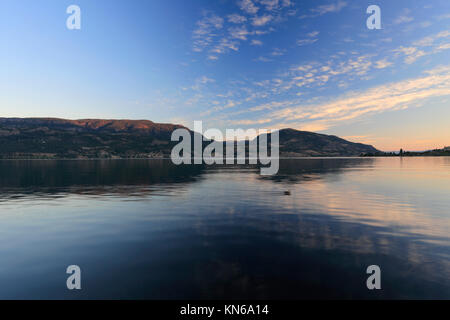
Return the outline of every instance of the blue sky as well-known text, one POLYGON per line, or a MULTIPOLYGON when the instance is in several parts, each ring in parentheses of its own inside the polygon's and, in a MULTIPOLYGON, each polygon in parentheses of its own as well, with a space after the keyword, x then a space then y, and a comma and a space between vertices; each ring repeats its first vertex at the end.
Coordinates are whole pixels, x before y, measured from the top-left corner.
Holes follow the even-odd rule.
POLYGON ((450 2, 446 0, 425 1, 413 0, 380 1, 320 0, 303 1, 281 0, 156 1, 90 0, 50 1, 0 0, 0 117, 35 117, 148 119, 158 122, 173 122, 192 127, 194 120, 203 120, 205 128, 293 128, 339 135, 353 141, 370 143, 383 150, 411 149, 418 150, 450 145, 450 53, 450 2), (366 26, 366 7, 376 3, 381 9, 382 30, 369 30, 366 26), (67 30, 66 25, 66 7, 76 3, 81 9, 81 30, 67 30))

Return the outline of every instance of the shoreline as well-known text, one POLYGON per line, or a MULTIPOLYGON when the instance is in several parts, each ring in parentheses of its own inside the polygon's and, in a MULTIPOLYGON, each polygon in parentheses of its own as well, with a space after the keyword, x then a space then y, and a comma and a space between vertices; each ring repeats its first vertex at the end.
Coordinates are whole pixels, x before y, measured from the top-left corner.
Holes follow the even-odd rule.
MULTIPOLYGON (((372 158, 416 158, 421 157, 425 158, 432 157, 450 157, 450 153, 449 155, 409 155, 405 156, 393 155, 373 155, 367 156, 363 155, 359 156, 310 156, 288 157, 284 157, 272 158, 275 159, 283 160, 308 159, 349 159, 372 158)), ((139 157, 127 158, 116 157, 112 158, 0 158, 0 161, 18 161, 16 160, 27 161, 37 160, 41 161, 43 160, 54 161, 86 161, 113 160, 171 160, 171 157, 153 157, 143 158, 139 157)))

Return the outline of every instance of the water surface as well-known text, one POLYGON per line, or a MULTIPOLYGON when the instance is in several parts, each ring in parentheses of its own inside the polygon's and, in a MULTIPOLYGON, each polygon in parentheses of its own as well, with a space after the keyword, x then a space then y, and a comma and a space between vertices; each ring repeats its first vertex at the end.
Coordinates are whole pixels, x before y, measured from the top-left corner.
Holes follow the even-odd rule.
POLYGON ((0 298, 77 299, 121 298, 128 299, 268 299, 335 298, 355 299, 426 298, 450 299, 450 158, 363 158, 282 160, 278 176, 260 177, 258 168, 251 166, 174 166, 167 160, 27 161, 0 161, 0 298), (66 267, 78 264, 82 270, 82 291, 69 291, 66 287, 66 267), (373 264, 381 266, 382 290, 371 291, 366 288, 366 267, 373 264))

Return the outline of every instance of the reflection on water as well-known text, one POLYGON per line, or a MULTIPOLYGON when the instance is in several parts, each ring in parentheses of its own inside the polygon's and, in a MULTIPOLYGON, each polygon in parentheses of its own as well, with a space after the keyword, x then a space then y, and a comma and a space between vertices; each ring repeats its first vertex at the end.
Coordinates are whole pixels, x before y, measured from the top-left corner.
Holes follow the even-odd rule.
POLYGON ((0 298, 213 298, 252 298, 450 298, 450 169, 450 158, 345 158, 339 159, 298 159, 281 161, 279 175, 263 178, 255 166, 175 166, 164 160, 50 161, 0 161, 0 298), (82 269, 82 291, 76 292, 65 290, 65 267, 77 263, 82 269), (380 265, 382 272, 382 291, 369 291, 366 287, 366 267, 373 264, 380 265))
POLYGON ((129 196, 144 196, 148 193, 163 190, 167 192, 175 188, 182 188, 185 183, 192 182, 198 179, 203 170, 203 166, 177 166, 166 160, 157 159, 148 161, 134 160, 71 161, 41 160, 25 161, 0 161, 0 191, 0 201, 7 200, 11 198, 35 198, 60 196, 77 194, 129 196))

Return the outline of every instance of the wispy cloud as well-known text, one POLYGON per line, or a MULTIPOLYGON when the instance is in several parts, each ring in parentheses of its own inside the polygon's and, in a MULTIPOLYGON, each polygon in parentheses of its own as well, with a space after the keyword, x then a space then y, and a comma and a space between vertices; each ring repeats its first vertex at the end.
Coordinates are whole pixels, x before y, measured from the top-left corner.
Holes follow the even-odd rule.
POLYGON ((196 23, 196 27, 193 32, 193 52, 202 52, 206 51, 206 58, 209 60, 217 60, 221 54, 239 51, 239 47, 249 40, 251 45, 262 45, 262 40, 253 38, 259 36, 266 35, 275 31, 274 26, 283 21, 290 16, 290 11, 293 6, 290 0, 238 0, 237 5, 242 10, 238 13, 232 13, 225 16, 221 17, 211 12, 205 12, 203 18, 196 23))
POLYGON ((305 45, 314 43, 318 41, 318 40, 317 36, 319 35, 319 31, 313 31, 307 34, 307 35, 309 38, 297 40, 297 45, 299 46, 303 46, 305 45))
POLYGON ((231 14, 227 16, 229 22, 237 24, 243 23, 247 21, 247 18, 244 16, 237 14, 231 14))
POLYGON ((410 9, 404 9, 400 15, 394 20, 394 24, 399 24, 406 23, 410 22, 414 20, 414 18, 410 15, 411 11, 410 9))
POLYGON ((254 61, 263 62, 270 62, 273 60, 271 59, 263 56, 259 56, 259 57, 254 60, 254 61))
POLYGON ((404 62, 408 64, 412 64, 413 63, 419 58, 426 55, 426 52, 415 47, 404 47, 402 46, 394 50, 394 52, 401 53, 406 56, 405 57, 404 62))
POLYGON ((432 46, 435 42, 436 40, 444 38, 450 38, 450 32, 449 30, 445 30, 433 35, 428 36, 414 42, 413 41, 413 45, 418 46, 432 46))
POLYGON ((232 39, 247 40, 248 35, 250 34, 246 27, 244 26, 240 26, 242 27, 235 27, 229 28, 229 34, 232 39))
POLYGON ((297 40, 297 44, 298 46, 302 46, 310 44, 317 42, 318 39, 317 38, 315 39, 305 39, 297 40))
MULTIPOLYGON (((245 125, 269 124, 273 127, 288 126, 306 130, 323 130, 381 112, 404 109, 414 106, 424 99, 448 95, 450 89, 449 68, 439 70, 435 69, 421 76, 363 90, 359 88, 376 83, 385 83, 384 77, 393 74, 399 79, 406 64, 423 63, 417 66, 430 65, 432 60, 422 58, 450 49, 450 31, 444 31, 421 38, 414 37, 407 42, 401 41, 402 46, 393 46, 394 39, 382 35, 372 42, 376 45, 369 50, 342 43, 341 36, 333 43, 338 43, 340 47, 326 56, 322 49, 318 53, 317 59, 306 60, 297 65, 292 64, 291 56, 282 57, 286 52, 285 47, 273 48, 263 35, 272 32, 276 27, 278 10, 282 7, 282 1, 268 1, 255 0, 239 2, 241 6, 245 2, 248 10, 250 3, 259 9, 252 12, 243 11, 232 15, 226 15, 221 20, 211 14, 196 26, 199 31, 194 34, 213 39, 205 48, 205 56, 210 60, 216 60, 225 52, 238 52, 240 47, 245 45, 260 46, 264 44, 257 56, 248 57, 249 61, 267 62, 267 71, 275 65, 278 69, 265 79, 246 77, 237 79, 239 83, 232 86, 228 84, 223 85, 224 95, 217 94, 222 87, 209 82, 197 84, 205 87, 204 96, 194 95, 190 101, 197 101, 201 108, 208 110, 202 115, 212 115, 216 118, 245 125), (331 97, 337 90, 347 94, 331 97), (210 88, 216 90, 214 96, 207 93, 210 88), (233 95, 227 95, 225 91, 232 91, 233 95)), ((311 15, 319 16, 340 11, 347 6, 347 2, 339 1, 326 5, 320 6, 310 10, 311 15)), ((318 30, 306 29, 302 39, 297 39, 297 45, 304 46, 317 43, 322 34, 318 30)), ((396 23, 407 23, 408 17, 412 18, 409 11, 405 11, 397 18, 396 23)), ((322 38, 320 43, 303 49, 322 47, 322 38)), ((359 41, 357 34, 347 41, 359 41)), ((248 51, 252 54, 257 50, 253 49, 248 51)))
POLYGON ((276 48, 275 47, 271 53, 272 56, 283 56, 286 52, 286 50, 284 49, 276 48))
POLYGON ((260 3, 265 6, 265 9, 269 11, 271 11, 278 8, 279 4, 279 1, 277 0, 261 0, 260 3))
POLYGON ((227 38, 222 38, 218 44, 211 49, 211 52, 217 54, 222 54, 231 50, 236 51, 240 50, 239 49, 238 43, 237 41, 233 41, 227 38))
POLYGON ((450 19, 450 14, 442 14, 444 15, 440 15, 436 18, 439 20, 441 20, 450 19))
POLYGON ((315 8, 311 9, 311 13, 312 12, 315 14, 320 16, 328 13, 332 13, 341 11, 343 8, 347 6, 347 2, 343 1, 339 1, 331 4, 321 5, 315 8))
MULTIPOLYGON (((279 57, 285 55, 285 54, 287 50, 285 49, 275 48, 266 56, 259 56, 258 58, 254 59, 254 61, 261 62, 272 62, 274 57, 279 57)), ((256 83, 259 85, 266 83, 264 80, 263 82, 256 83)))
POLYGON ((446 30, 436 34, 428 36, 414 42, 412 46, 405 47, 401 46, 393 50, 397 55, 404 55, 404 63, 411 64, 415 62, 415 61, 424 56, 441 52, 441 51, 448 50, 450 43, 445 41, 450 37, 450 31, 446 30))
POLYGON ((252 20, 252 25, 258 27, 266 25, 269 22, 274 18, 270 15, 264 15, 259 17, 254 17, 252 20))
POLYGON ((290 102, 263 105, 255 108, 251 111, 259 111, 267 109, 273 111, 261 118, 254 119, 251 124, 265 123, 265 120, 270 119, 271 127, 292 127, 305 130, 319 131, 366 116, 389 111, 405 109, 425 99, 435 97, 450 95, 450 66, 445 66, 426 71, 423 76, 378 86, 362 91, 354 92, 332 99, 328 102, 316 104, 300 104, 294 105, 290 102))
MULTIPOLYGON (((341 89, 347 88, 353 83, 368 80, 379 74, 371 71, 393 68, 398 63, 413 64, 422 57, 439 53, 445 50, 450 50, 450 42, 448 42, 450 31, 442 31, 414 41, 408 46, 401 46, 391 50, 368 54, 360 54, 356 51, 346 52, 337 52, 326 59, 307 62, 297 65, 292 65, 276 77, 283 81, 261 80, 254 84, 263 89, 259 92, 243 92, 243 101, 248 102, 258 99, 271 99, 270 95, 277 95, 281 93, 287 93, 297 97, 314 88, 328 88, 333 84, 341 89)), ((275 48, 271 51, 254 59, 258 62, 271 62, 285 53, 286 49, 275 48)), ((311 37, 318 34, 314 32, 310 32, 311 37)), ((258 41, 253 45, 259 45, 258 41)), ((239 91, 240 87, 234 89, 239 91)))
POLYGON ((257 13, 259 9, 252 1, 253 0, 242 0, 238 2, 238 5, 242 11, 243 10, 246 13, 251 14, 255 14, 257 13))
POLYGON ((194 45, 193 50, 197 52, 201 52, 204 48, 212 43, 214 38, 218 35, 214 32, 223 27, 224 19, 216 15, 212 14, 205 17, 197 22, 197 28, 193 31, 194 45))
POLYGON ((256 46, 262 46, 263 44, 264 43, 260 40, 253 39, 251 42, 251 45, 256 46))
MULTIPOLYGON (((206 76, 202 76, 194 80, 194 83, 190 88, 195 91, 199 91, 203 86, 209 83, 214 83, 215 81, 215 80, 206 76)), ((188 88, 184 88, 185 90, 188 88)))
POLYGON ((375 62, 375 68, 379 69, 383 69, 388 67, 392 65, 393 63, 386 60, 388 59, 382 59, 384 60, 379 60, 375 62))

